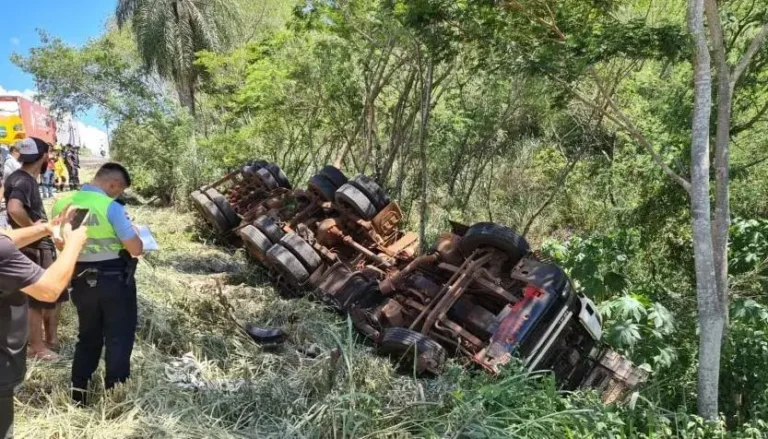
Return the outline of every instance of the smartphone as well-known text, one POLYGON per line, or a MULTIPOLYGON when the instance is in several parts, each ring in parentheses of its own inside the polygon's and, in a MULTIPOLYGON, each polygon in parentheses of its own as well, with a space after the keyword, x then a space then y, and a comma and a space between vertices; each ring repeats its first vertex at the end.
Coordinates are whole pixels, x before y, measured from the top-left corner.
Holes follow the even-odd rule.
POLYGON ((77 229, 84 223, 87 218, 89 213, 89 209, 85 209, 77 208, 73 218, 70 224, 71 224, 73 230, 77 229))

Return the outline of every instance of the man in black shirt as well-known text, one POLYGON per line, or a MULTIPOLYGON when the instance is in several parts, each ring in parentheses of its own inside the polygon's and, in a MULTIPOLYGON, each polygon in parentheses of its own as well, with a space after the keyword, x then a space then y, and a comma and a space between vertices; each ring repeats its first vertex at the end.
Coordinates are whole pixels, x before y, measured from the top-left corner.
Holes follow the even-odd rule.
POLYGON ((87 239, 85 226, 73 231, 67 223, 71 215, 67 212, 50 223, 40 223, 30 227, 3 232, 0 236, 0 438, 11 438, 13 422, 13 389, 22 382, 26 371, 26 349, 28 324, 27 295, 40 301, 55 302, 61 292, 66 289, 72 277, 76 260, 87 239), (63 249, 60 258, 48 269, 44 270, 32 263, 16 247, 22 247, 54 234, 54 229, 62 226, 63 249))
MULTIPOLYGON (((28 227, 40 222, 48 222, 37 181, 40 174, 47 166, 49 145, 41 139, 29 137, 18 143, 21 154, 19 158, 22 167, 6 179, 4 190, 4 197, 7 207, 9 222, 12 229, 28 227)), ((59 344, 58 335, 58 326, 61 303, 70 299, 67 293, 61 295, 56 303, 48 303, 29 298, 29 355, 46 360, 55 360, 59 357, 51 349, 57 349, 59 344)), ((56 251, 53 241, 49 238, 44 238, 27 246, 21 250, 29 259, 44 269, 52 265, 56 258, 56 251)))

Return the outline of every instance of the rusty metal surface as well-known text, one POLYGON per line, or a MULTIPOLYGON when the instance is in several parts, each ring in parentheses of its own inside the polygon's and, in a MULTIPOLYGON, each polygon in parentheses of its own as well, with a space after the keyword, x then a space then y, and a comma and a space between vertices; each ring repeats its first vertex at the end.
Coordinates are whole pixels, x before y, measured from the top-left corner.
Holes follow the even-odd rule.
POLYGON ((349 314, 356 328, 376 342, 381 338, 383 328, 411 328, 458 353, 492 373, 496 373, 516 355, 525 356, 526 366, 550 368, 564 386, 597 388, 607 403, 620 400, 647 379, 648 374, 608 347, 599 347, 579 323, 567 277, 560 268, 536 254, 530 254, 513 265, 501 250, 482 246, 466 257, 458 246, 469 227, 451 222, 452 231, 439 236, 431 251, 419 256, 418 234, 400 229, 403 213, 396 201, 387 205, 369 221, 357 217, 350 207, 326 199, 318 188, 310 186, 307 191, 285 189, 267 190, 260 179, 235 171, 211 185, 229 186, 228 196, 237 212, 245 219, 243 227, 262 215, 268 214, 276 218, 285 231, 294 231, 316 251, 322 261, 321 267, 314 271, 304 285, 292 288, 311 287, 349 314))

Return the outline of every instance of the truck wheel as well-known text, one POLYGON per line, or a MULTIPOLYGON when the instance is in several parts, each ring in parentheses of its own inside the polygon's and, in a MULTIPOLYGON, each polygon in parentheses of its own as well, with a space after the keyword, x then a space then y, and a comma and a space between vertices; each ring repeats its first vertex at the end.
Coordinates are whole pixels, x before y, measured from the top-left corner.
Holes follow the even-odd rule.
POLYGON ((264 234, 252 225, 248 225, 242 229, 239 232, 249 254, 263 263, 266 259, 266 253, 273 244, 264 234))
POLYGON ((361 191, 373 204, 376 209, 377 213, 390 203, 390 199, 381 187, 370 177, 360 174, 351 179, 349 183, 361 191))
POLYGON ((385 329, 378 349, 381 354, 389 356, 403 372, 409 372, 415 369, 418 374, 428 371, 437 374, 441 371, 447 356, 445 349, 438 343, 423 334, 406 328, 394 327, 385 329))
POLYGON ((292 189, 292 186, 288 178, 278 165, 273 163, 268 163, 265 167, 273 176, 279 186, 288 189, 292 189))
POLYGON ((282 229, 277 223, 275 219, 269 216, 263 215, 258 218, 254 221, 253 225, 258 229, 274 243, 278 243, 286 233, 282 229))
POLYGON ((241 223, 241 219, 226 198, 219 192, 215 189, 211 188, 204 192, 219 209, 231 226, 232 228, 236 227, 241 223))
POLYGON ((268 170, 264 168, 259 168, 261 169, 256 170, 255 174, 262 182, 267 191, 272 191, 278 188, 279 186, 278 182, 277 182, 272 174, 268 170))
POLYGON ((228 222, 221 211, 218 208, 210 199, 199 191, 195 191, 190 196, 194 203, 205 219, 213 227, 220 233, 225 233, 231 229, 228 222))
POLYGON ((342 171, 335 167, 330 165, 326 165, 328 166, 323 167, 318 174, 324 176, 334 184, 337 188, 348 182, 348 178, 344 175, 342 171))
POLYGON ((266 255, 268 260, 272 263, 276 270, 291 284, 295 286, 299 286, 309 278, 309 274, 300 261, 288 250, 280 244, 275 244, 268 250, 266 255))
POLYGON ((309 273, 314 272, 320 265, 322 261, 316 251, 305 240, 295 233, 289 233, 282 237, 279 243, 294 254, 302 263, 309 273))
POLYGON ((309 183, 309 187, 314 190, 317 194, 322 196, 325 201, 333 201, 335 198, 335 193, 337 188, 334 184, 330 179, 323 175, 318 174, 310 178, 309 183))
POLYGON ((349 183, 346 183, 337 190, 335 194, 335 200, 352 208, 361 219, 370 220, 376 215, 377 211, 376 209, 367 196, 356 187, 349 183))
POLYGON ((530 247, 525 239, 508 228, 498 224, 487 222, 478 223, 470 227, 461 239, 459 246, 465 257, 469 256, 474 250, 480 247, 492 247, 503 251, 509 256, 511 264, 516 264, 530 251, 530 247))

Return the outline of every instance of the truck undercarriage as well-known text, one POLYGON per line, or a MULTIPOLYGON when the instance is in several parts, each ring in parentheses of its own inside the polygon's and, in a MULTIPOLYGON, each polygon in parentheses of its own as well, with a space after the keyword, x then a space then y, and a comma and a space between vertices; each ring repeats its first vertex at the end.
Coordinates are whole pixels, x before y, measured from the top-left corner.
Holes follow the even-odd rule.
POLYGON ((276 274, 280 290, 293 294, 314 289, 322 301, 349 315, 357 330, 371 339, 382 354, 387 355, 404 368, 421 373, 439 373, 448 356, 454 356, 496 374, 516 356, 528 371, 552 371, 561 389, 596 388, 606 403, 618 401, 647 379, 647 373, 601 342, 602 322, 594 302, 574 292, 570 281, 561 268, 536 256, 525 240, 509 229, 496 223, 479 223, 469 226, 453 223, 451 232, 442 234, 430 250, 419 255, 418 235, 398 228, 404 214, 373 180, 361 174, 350 180, 339 170, 328 165, 310 179, 306 190, 294 190, 278 166, 255 161, 192 194, 191 199, 210 226, 242 243, 255 260, 276 274))

